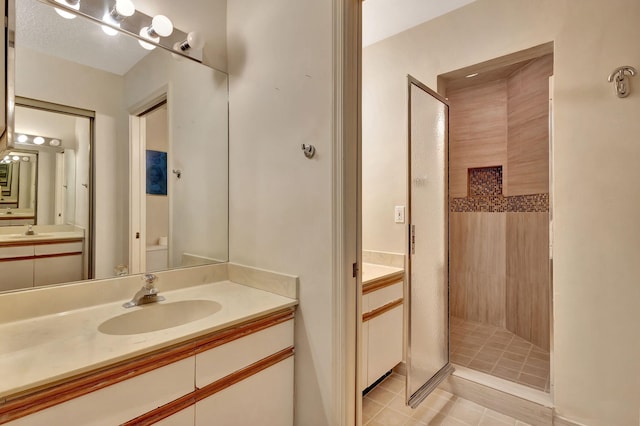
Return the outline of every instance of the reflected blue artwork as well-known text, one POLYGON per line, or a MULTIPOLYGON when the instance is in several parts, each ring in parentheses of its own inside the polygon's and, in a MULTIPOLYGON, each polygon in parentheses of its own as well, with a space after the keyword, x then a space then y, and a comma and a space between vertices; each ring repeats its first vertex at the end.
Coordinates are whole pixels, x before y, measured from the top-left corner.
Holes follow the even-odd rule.
POLYGON ((153 195, 167 195, 167 152, 148 150, 146 152, 146 193, 153 195))

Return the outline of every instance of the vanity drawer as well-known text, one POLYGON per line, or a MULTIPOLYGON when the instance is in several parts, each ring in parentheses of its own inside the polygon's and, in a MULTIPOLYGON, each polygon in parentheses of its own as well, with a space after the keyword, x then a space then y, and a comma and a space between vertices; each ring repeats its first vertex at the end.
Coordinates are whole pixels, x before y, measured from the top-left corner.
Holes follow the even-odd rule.
POLYGON ((402 281, 363 295, 363 313, 365 313, 395 301, 399 299, 403 299, 404 289, 403 282, 402 281))
POLYGON ((66 255, 51 257, 36 258, 34 262, 33 277, 34 286, 38 286, 79 281, 83 279, 83 254, 77 254, 75 255, 66 255))
POLYGON ((123 423, 142 414, 174 400, 193 391, 194 358, 190 357, 176 362, 68 401, 11 422, 11 426, 71 425, 88 424, 96 426, 101 425, 110 426, 123 423))
POLYGON ((34 255, 34 245, 25 245, 23 246, 10 246, 0 247, 0 259, 6 259, 20 257, 26 257, 34 255))
POLYGON ((294 330, 292 319, 287 321, 213 348, 200 353, 196 354, 196 387, 201 388, 239 370, 293 345, 294 340, 293 336, 294 330))
POLYGON ((58 243, 52 244, 45 244, 35 245, 35 255, 37 256, 54 254, 71 253, 78 253, 83 251, 83 243, 79 241, 79 242, 58 243))

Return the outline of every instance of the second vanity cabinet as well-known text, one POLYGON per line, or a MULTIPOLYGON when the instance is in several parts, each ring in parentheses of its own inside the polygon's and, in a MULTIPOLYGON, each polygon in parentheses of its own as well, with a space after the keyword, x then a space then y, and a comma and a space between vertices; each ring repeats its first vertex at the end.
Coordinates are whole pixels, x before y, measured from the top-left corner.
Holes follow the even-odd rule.
POLYGON ((170 425, 243 425, 254 424, 280 426, 293 424, 293 307, 283 310, 134 359, 126 361, 63 383, 29 397, 18 399, 3 411, 0 405, 0 425, 10 419, 7 413, 17 418, 7 424, 14 426, 59 425, 75 424, 92 425, 145 425, 149 424, 170 425))
POLYGON ((362 356, 361 361, 362 375, 361 390, 368 388, 387 372, 392 369, 403 360, 403 314, 403 302, 404 296, 403 272, 397 272, 363 283, 362 309, 363 313, 362 324, 362 356))
POLYGON ((10 243, 0 243, 0 277, 11 277, 0 281, 0 291, 28 288, 38 286, 83 280, 83 239, 78 239, 61 241, 51 240, 14 242, 10 243))

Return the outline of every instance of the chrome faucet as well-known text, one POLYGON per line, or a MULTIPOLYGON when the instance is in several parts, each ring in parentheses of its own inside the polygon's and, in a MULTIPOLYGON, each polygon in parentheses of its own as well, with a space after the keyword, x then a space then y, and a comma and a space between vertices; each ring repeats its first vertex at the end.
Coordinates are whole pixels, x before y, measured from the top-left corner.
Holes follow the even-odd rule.
POLYGON ((157 279, 157 275, 150 273, 142 275, 142 279, 146 282, 142 287, 134 296, 130 301, 123 304, 123 307, 128 308, 135 306, 139 306, 144 304, 153 303, 166 300, 163 296, 158 296, 158 291, 154 283, 157 279))

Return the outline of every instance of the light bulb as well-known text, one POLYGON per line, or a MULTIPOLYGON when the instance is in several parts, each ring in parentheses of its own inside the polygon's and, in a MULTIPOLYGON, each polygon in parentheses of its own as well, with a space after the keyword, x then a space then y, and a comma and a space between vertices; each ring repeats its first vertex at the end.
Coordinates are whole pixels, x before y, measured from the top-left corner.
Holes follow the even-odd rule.
POLYGON ((17 155, 14 155, 12 158, 13 161, 19 161, 20 159, 21 158, 17 155))
POLYGON ((23 134, 19 135, 18 134, 17 140, 18 142, 23 143, 27 142, 28 140, 28 136, 23 134))
POLYGON ((8 161, 10 160, 10 156, 8 155, 6 155, 3 159, 3 161, 8 161))
MULTIPOLYGON (((151 41, 158 42, 159 42, 159 37, 153 37, 149 36, 148 31, 148 27, 144 27, 140 30, 139 35, 142 37, 151 41)), ((147 50, 151 50, 155 49, 156 46, 149 43, 147 43, 141 40, 138 40, 139 44, 145 49, 147 50)))
POLYGON ((125 18, 132 16, 136 12, 135 6, 132 1, 128 0, 116 0, 116 3, 111 13, 112 17, 115 14, 114 19, 121 21, 125 18))
POLYGON ((38 136, 33 139, 33 143, 37 145, 41 145, 44 144, 45 141, 43 137, 38 136))
POLYGON ((59 139, 51 139, 49 143, 50 146, 60 146, 61 142, 59 139))
POLYGON ((23 156, 25 157, 22 157, 22 161, 27 162, 31 161, 29 160, 31 159, 27 156, 23 156))
POLYGON ((170 19, 163 15, 157 15, 152 19, 152 23, 150 27, 147 27, 147 32, 150 37, 166 37, 170 35, 173 31, 173 25, 170 19))
MULTIPOLYGON (((75 10, 79 10, 80 6, 80 1, 78 0, 56 0, 54 1, 58 3, 69 7, 75 10)), ((62 17, 66 19, 72 19, 76 18, 76 15, 74 14, 61 9, 55 8, 55 11, 62 17)))
POLYGON ((194 49, 198 50, 203 48, 205 42, 203 37, 197 32, 189 32, 186 40, 179 44, 179 50, 186 51, 190 49, 194 49))

